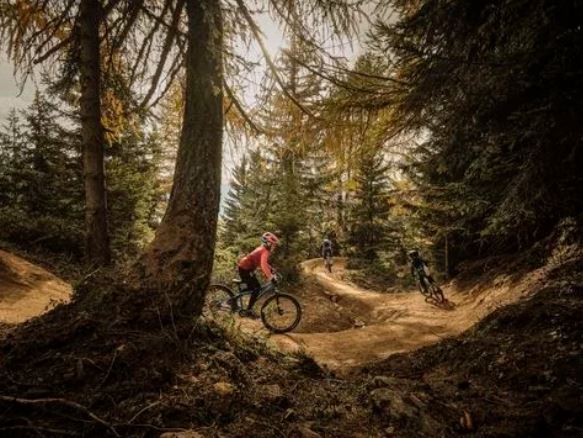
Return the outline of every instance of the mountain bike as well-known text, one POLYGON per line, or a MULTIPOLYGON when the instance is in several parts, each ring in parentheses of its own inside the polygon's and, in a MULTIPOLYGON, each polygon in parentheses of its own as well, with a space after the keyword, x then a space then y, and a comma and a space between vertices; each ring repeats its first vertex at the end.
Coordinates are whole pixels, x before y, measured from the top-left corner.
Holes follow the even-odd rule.
POLYGON ((331 254, 327 253, 324 258, 325 264, 325 266, 329 273, 332 273, 332 268, 333 260, 331 254))
POLYGON ((416 271, 417 283, 420 291, 425 298, 425 302, 432 300, 439 304, 445 303, 446 299, 443 292, 430 275, 425 270, 417 269, 416 271))
MULTIPOLYGON (((292 331, 300 322, 302 313, 300 304, 296 298, 288 294, 280 292, 275 283, 270 282, 263 285, 254 304, 261 302, 260 315, 263 325, 270 331, 274 333, 286 333, 292 331)), ((234 279, 233 283, 237 289, 236 293, 223 284, 213 284, 208 287, 203 312, 204 317, 221 321, 237 313, 241 315, 248 309, 243 303, 251 296, 252 292, 240 279, 234 279)))

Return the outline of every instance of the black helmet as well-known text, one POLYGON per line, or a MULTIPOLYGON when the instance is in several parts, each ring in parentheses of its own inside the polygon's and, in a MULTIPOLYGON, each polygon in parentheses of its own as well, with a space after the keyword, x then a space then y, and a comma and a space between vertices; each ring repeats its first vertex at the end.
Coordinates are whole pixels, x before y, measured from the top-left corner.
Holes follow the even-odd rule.
POLYGON ((412 259, 418 258, 419 256, 419 252, 416 250, 412 250, 408 252, 408 256, 412 259))

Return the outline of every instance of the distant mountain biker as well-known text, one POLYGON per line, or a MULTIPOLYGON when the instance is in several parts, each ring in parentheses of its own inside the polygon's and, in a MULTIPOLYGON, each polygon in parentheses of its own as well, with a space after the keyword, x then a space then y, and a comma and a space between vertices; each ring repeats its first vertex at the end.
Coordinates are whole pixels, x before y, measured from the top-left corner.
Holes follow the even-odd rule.
POLYGON ((240 315, 254 318, 258 318, 252 309, 257 299, 261 286, 255 274, 255 270, 260 267, 263 274, 267 281, 275 282, 272 268, 269 263, 269 256, 280 240, 273 233, 267 232, 261 236, 261 245, 238 261, 238 271, 241 279, 252 293, 250 299, 248 309, 244 309, 240 315))
POLYGON ((333 272, 332 271, 332 255, 333 257, 332 242, 327 238, 325 238, 321 246, 321 254, 324 261, 325 266, 329 273, 333 272))
POLYGON ((422 259, 417 250, 413 250, 408 253, 411 260, 411 275, 415 277, 416 272, 418 274, 420 281, 423 276, 427 277, 430 282, 434 284, 434 280, 430 272, 428 267, 428 263, 423 259, 422 259))
POLYGON ((432 300, 439 304, 447 303, 447 301, 442 290, 436 283, 428 267, 428 263, 420 257, 418 251, 414 250, 408 253, 411 260, 411 273, 418 283, 419 288, 421 289, 421 293, 425 296, 425 301, 432 300))
POLYGON ((333 246, 331 241, 327 238, 323 240, 321 247, 321 254, 323 259, 326 259, 326 257, 332 257, 333 255, 333 246))

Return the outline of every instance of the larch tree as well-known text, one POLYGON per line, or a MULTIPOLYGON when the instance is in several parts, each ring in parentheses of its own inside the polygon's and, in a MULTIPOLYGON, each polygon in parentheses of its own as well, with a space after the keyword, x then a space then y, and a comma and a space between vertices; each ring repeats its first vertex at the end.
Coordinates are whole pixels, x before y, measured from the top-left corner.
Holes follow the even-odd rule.
POLYGON ((140 285, 153 285, 157 290, 159 286, 167 292, 170 303, 185 314, 196 314, 202 307, 202 299, 211 273, 220 196, 223 120, 223 95, 222 91, 223 75, 223 20, 220 4, 216 1, 189 1, 186 5, 188 19, 184 116, 174 175, 174 181, 166 213, 151 244, 136 267, 140 285))
MULTIPOLYGON (((179 314, 190 317, 200 311, 212 268, 219 205, 222 141, 224 117, 223 112, 223 88, 236 108, 250 124, 254 124, 236 95, 228 85, 231 78, 225 76, 223 72, 233 73, 235 60, 232 50, 237 38, 248 38, 256 42, 277 85, 290 101, 310 117, 315 117, 301 103, 291 87, 283 80, 265 45, 261 32, 253 17, 253 13, 243 0, 221 2, 214 0, 187 1, 188 28, 185 32, 180 26, 173 32, 185 48, 185 109, 172 191, 167 210, 154 240, 138 263, 133 276, 134 284, 142 290, 165 291, 160 299, 167 303, 164 314, 178 318, 179 314)), ((354 18, 359 12, 360 2, 341 1, 333 5, 319 0, 309 7, 301 4, 273 0, 265 2, 278 20, 287 24, 289 31, 314 47, 321 36, 306 32, 306 24, 310 22, 326 25, 331 33, 339 34, 353 31, 354 18)))
MULTIPOLYGON (((153 241, 135 266, 131 279, 137 291, 147 291, 154 299, 156 309, 162 301, 168 315, 174 307, 177 313, 190 316, 200 310, 212 267, 219 202, 225 91, 234 107, 251 126, 253 121, 229 84, 235 76, 225 77, 224 71, 234 75, 248 72, 246 59, 233 55, 238 41, 254 41, 283 94, 306 115, 314 117, 283 80, 265 45, 261 31, 254 18, 256 12, 242 0, 220 0, 112 1, 102 4, 99 0, 63 1, 42 2, 46 8, 34 11, 32 20, 25 19, 24 34, 7 45, 17 64, 27 67, 41 61, 71 53, 78 58, 68 59, 69 71, 81 70, 84 130, 88 146, 99 141, 104 129, 97 125, 100 108, 98 101, 100 84, 97 75, 100 59, 102 69, 111 68, 113 55, 121 51, 128 66, 128 84, 139 84, 142 91, 136 102, 136 110, 147 112, 158 103, 180 73, 184 70, 184 114, 171 193, 166 212, 153 241), (91 71, 80 68, 79 59, 91 66, 91 71), (81 23, 84 31, 79 33, 81 23)), ((362 0, 331 2, 318 0, 310 4, 277 0, 266 0, 263 4, 288 31, 321 53, 321 43, 331 35, 347 34, 356 30, 355 19, 361 12, 362 0), (310 27, 323 29, 310 32, 310 27)), ((14 16, 3 21, 3 36, 23 26, 23 17, 17 10, 14 16)), ((98 175, 90 187, 102 187, 98 175)), ((95 198, 98 203, 106 200, 104 196, 95 198)), ((99 158, 93 164, 99 166, 99 158)), ((88 176, 95 177, 93 170, 88 176)))
POLYGON ((78 22, 80 89, 81 96, 80 101, 81 132, 83 148, 83 159, 85 194, 86 259, 97 264, 108 264, 111 259, 107 215, 107 202, 105 180, 104 159, 105 139, 101 116, 101 55, 100 32, 101 21, 103 12, 99 0, 81 0, 78 22))
POLYGON ((111 259, 107 221, 107 208, 104 167, 104 156, 105 142, 101 106, 101 63, 102 27, 105 19, 118 2, 114 1, 110 2, 104 7, 99 0, 83 0, 77 1, 54 0, 45 2, 17 2, 1 1, 0 8, 3 12, 0 22, 0 36, 9 57, 25 78, 31 74, 37 64, 62 67, 64 72, 79 76, 81 135, 82 133, 85 198, 85 219, 86 257, 89 262, 99 265, 108 264, 111 259))

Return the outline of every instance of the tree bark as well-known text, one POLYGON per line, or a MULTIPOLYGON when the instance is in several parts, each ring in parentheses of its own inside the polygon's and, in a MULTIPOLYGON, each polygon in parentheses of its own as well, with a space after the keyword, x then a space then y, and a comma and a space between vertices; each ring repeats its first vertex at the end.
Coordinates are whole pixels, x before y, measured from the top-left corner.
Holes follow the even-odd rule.
POLYGON ((188 20, 188 44, 186 58, 186 80, 184 116, 172 189, 166 213, 153 241, 136 266, 135 274, 142 288, 161 295, 153 301, 169 304, 174 319, 181 314, 191 317, 200 313, 212 270, 220 196, 223 125, 223 75, 222 48, 223 40, 222 18, 219 0, 187 0, 186 5, 188 20))
POLYGON ((86 248, 86 257, 89 262, 99 265, 104 265, 109 263, 111 259, 107 219, 107 206, 104 165, 104 131, 101 121, 101 83, 100 40, 99 35, 101 16, 101 6, 98 0, 82 0, 80 6, 79 24, 80 38, 80 71, 81 93, 80 104, 85 194, 86 248))

